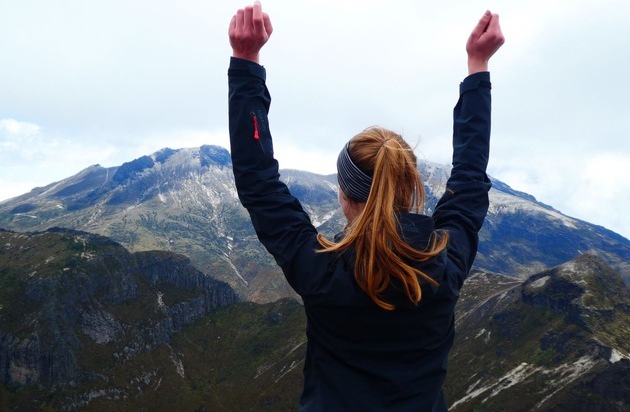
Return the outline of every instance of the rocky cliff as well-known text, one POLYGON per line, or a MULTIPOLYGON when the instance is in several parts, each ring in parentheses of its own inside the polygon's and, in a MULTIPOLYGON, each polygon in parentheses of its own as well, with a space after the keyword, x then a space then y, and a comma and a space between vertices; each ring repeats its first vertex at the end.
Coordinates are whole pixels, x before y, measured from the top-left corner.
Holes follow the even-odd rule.
POLYGON ((466 283, 457 314, 458 333, 452 353, 446 387, 452 411, 502 410, 519 411, 590 411, 594 410, 623 411, 630 407, 630 395, 627 390, 630 367, 630 291, 612 268, 594 255, 584 255, 574 260, 532 276, 524 282, 515 282, 500 276, 484 273, 475 274, 466 283), (615 377, 622 378, 613 383, 615 377))
POLYGON ((0 232, 0 382, 10 388, 34 385, 45 387, 74 387, 108 380, 106 368, 125 363, 146 352, 169 343, 175 332, 223 306, 238 302, 238 297, 229 286, 195 269, 188 258, 168 252, 145 252, 132 254, 117 243, 105 237, 67 229, 51 229, 43 232, 31 233, 0 232))

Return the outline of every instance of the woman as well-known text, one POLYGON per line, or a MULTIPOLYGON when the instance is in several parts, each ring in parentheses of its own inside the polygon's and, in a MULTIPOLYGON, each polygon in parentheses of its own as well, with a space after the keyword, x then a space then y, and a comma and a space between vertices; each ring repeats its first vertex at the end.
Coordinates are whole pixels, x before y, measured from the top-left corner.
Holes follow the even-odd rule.
POLYGON ((229 71, 229 119, 232 161, 239 198, 248 211, 259 239, 274 257, 292 287, 303 299, 307 320, 307 350, 304 368, 305 383, 300 402, 300 411, 447 411, 441 388, 445 378, 448 353, 453 343, 455 302, 476 254, 479 232, 488 208, 488 194, 491 184, 485 172, 488 160, 490 129, 490 82, 487 68, 489 59, 504 42, 497 16, 486 12, 470 35, 467 44, 469 76, 460 84, 460 97, 454 111, 453 168, 446 189, 432 217, 410 212, 422 207, 424 195, 414 154, 407 143, 395 133, 379 127, 368 128, 351 139, 342 149, 338 159, 339 200, 348 222, 346 229, 332 241, 318 234, 298 201, 279 179, 278 164, 274 158, 268 119, 270 96, 265 84, 265 69, 259 65, 259 52, 272 33, 271 21, 258 2, 237 12, 230 23, 229 36, 233 51, 229 71))

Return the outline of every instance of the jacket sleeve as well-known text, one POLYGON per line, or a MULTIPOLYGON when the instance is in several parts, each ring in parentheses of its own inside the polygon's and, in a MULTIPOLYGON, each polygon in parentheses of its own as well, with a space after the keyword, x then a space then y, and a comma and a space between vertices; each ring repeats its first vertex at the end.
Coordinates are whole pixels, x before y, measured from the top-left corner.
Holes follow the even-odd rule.
POLYGON ((278 162, 274 158, 268 116, 271 100, 269 92, 265 84, 266 73, 263 67, 253 62, 232 57, 228 71, 229 93, 229 127, 232 163, 237 191, 240 201, 249 212, 253 226, 260 241, 273 256, 296 291, 301 292, 296 286, 294 277, 299 275, 292 269, 295 257, 307 247, 311 248, 317 232, 298 200, 289 191, 286 185, 279 180, 278 162))
POLYGON ((488 193, 491 187, 491 183, 486 173, 488 163, 491 119, 491 86, 489 72, 480 72, 468 76, 460 85, 460 97, 454 109, 453 140, 453 167, 446 185, 446 191, 437 204, 433 217, 437 228, 447 230, 449 234, 448 257, 457 267, 461 274, 460 285, 468 275, 476 255, 479 241, 478 233, 482 226, 489 207, 488 193))

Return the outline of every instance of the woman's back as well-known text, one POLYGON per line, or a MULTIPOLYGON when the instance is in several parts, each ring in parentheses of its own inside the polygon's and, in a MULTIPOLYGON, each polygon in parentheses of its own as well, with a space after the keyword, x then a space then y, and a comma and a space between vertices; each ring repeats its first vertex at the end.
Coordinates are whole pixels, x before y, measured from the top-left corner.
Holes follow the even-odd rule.
POLYGON ((477 249, 479 232, 488 208, 488 194, 491 184, 485 172, 488 159, 490 131, 490 85, 487 61, 503 42, 496 16, 486 13, 469 38, 469 76, 460 84, 460 96, 454 111, 453 148, 453 168, 444 194, 436 206, 433 216, 407 213, 414 204, 422 203, 417 167, 407 144, 381 129, 367 129, 369 135, 376 130, 383 139, 369 150, 354 138, 341 152, 338 162, 341 206, 349 221, 347 229, 331 242, 320 236, 298 201, 280 180, 267 117, 271 99, 265 84, 266 72, 258 63, 258 52, 271 33, 271 22, 256 4, 237 13, 230 26, 230 40, 234 51, 229 70, 229 114, 231 151, 235 180, 240 200, 249 212, 258 237, 277 262, 291 286, 302 297, 307 317, 307 351, 304 369, 305 383, 299 409, 306 411, 415 411, 446 410, 441 388, 454 335, 454 308, 462 285, 472 265, 477 249), (362 161, 361 152, 374 153, 374 161, 362 161))
MULTIPOLYGON (((320 410, 405 411, 432 410, 434 405, 442 402, 441 387, 445 377, 447 356, 452 345, 454 332, 453 313, 458 294, 458 276, 453 276, 445 253, 424 263, 421 269, 440 283, 440 287, 425 287, 421 302, 417 305, 411 303, 404 292, 394 284, 383 296, 397 308, 389 311, 377 306, 354 282, 354 256, 348 252, 330 264, 330 273, 322 277, 326 286, 319 285, 317 295, 304 294, 304 304, 308 321, 307 328, 308 344, 305 368, 305 387, 301 403, 304 410, 320 410)), ((426 229, 429 236, 433 226, 431 217, 408 214, 400 218, 426 229)))

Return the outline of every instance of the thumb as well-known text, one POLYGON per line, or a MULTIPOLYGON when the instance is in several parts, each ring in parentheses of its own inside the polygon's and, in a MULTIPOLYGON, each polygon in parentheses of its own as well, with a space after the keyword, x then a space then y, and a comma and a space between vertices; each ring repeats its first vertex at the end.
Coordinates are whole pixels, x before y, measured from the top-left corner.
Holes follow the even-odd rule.
POLYGON ((264 28, 268 35, 271 35, 273 31, 273 29, 269 15, 267 13, 263 13, 263 16, 264 28))

